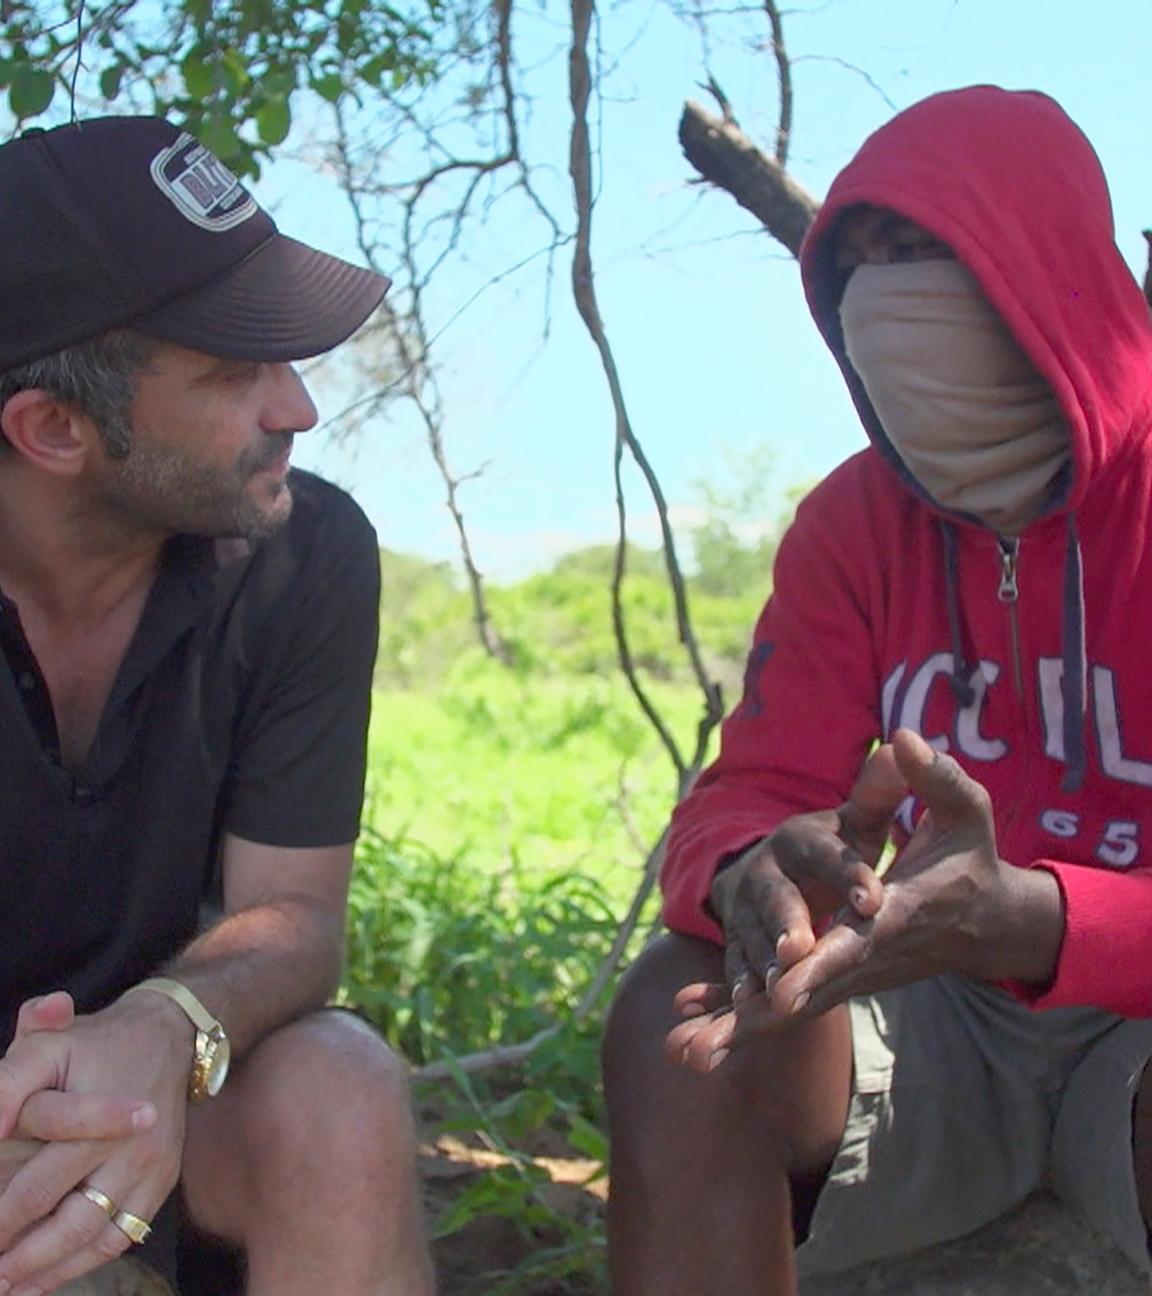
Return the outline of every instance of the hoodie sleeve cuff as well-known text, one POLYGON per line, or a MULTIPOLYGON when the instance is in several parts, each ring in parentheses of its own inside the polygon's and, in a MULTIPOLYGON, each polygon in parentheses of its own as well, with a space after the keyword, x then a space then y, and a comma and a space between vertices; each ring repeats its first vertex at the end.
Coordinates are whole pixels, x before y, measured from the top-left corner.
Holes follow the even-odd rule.
POLYGON ((733 862, 745 851, 768 835, 771 830, 759 824, 730 828, 724 838, 713 840, 706 855, 716 862, 705 868, 695 866, 690 870, 665 868, 663 880, 664 894, 663 920, 671 930, 720 945, 724 944, 723 932, 712 911, 710 901, 711 886, 717 872, 733 862))
POLYGON ((1086 1004, 1127 1017, 1152 1016, 1152 984, 1149 935, 1152 930, 1152 874, 1144 870, 1123 873, 1040 858, 1029 866, 1046 869, 1055 876, 1063 897, 1065 913, 1064 936, 1052 983, 1044 988, 1012 981, 1003 984, 1015 997, 1037 1009, 1086 1004))

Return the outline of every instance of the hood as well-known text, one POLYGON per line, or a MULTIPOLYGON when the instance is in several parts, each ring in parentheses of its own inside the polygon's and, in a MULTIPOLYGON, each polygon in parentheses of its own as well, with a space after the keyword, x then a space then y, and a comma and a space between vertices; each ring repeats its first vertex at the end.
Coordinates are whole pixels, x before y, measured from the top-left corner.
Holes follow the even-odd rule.
POLYGON ((1115 245, 1111 202, 1100 162, 1087 138, 1054 101, 1040 93, 979 86, 938 94, 906 110, 871 136, 836 180, 801 249, 801 268, 810 308, 821 331, 840 364, 864 426, 877 448, 907 477, 845 355, 838 310, 848 273, 836 267, 830 237, 845 209, 862 204, 894 210, 944 240, 975 275, 983 291, 1056 396, 1070 429, 1072 472, 1060 506, 1074 511, 1090 481, 1124 456, 1126 447, 1144 436, 1152 393, 1152 320, 1146 300, 1115 245))

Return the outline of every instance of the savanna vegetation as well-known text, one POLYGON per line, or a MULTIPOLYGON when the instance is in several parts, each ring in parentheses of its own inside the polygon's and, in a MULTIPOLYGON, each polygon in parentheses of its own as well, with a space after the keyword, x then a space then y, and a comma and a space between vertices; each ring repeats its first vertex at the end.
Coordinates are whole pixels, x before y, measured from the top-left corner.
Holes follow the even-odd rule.
MULTIPOLYGON (((707 758, 724 705, 738 690, 747 638, 766 592, 778 529, 765 457, 742 459, 737 486, 700 485, 699 523, 677 534, 659 479, 635 428, 595 290, 592 235, 601 146, 597 119, 614 74, 593 0, 575 0, 567 10, 462 0, 35 0, 0 7, 0 85, 14 129, 114 111, 158 112, 187 126, 243 177, 255 177, 290 146, 330 178, 353 220, 360 258, 395 279, 378 320, 361 334, 343 371, 349 398, 329 427, 347 437, 398 402, 417 416, 459 537, 459 570, 386 552, 366 823, 351 898, 345 1000, 372 1020, 413 1064, 428 1139, 472 1169, 430 1198, 445 1293, 573 1293, 603 1290, 602 1212, 557 1198, 555 1159, 595 1186, 607 1165, 597 1082, 599 1025, 618 973, 657 919, 652 893, 667 813, 707 758), (443 404, 428 290, 454 272, 470 282, 468 246, 498 219, 509 223, 516 264, 494 265, 489 283, 534 262, 547 265, 548 296, 559 265, 571 263, 571 302, 600 360, 612 412, 617 541, 572 554, 512 586, 488 581, 473 553, 465 517, 468 481, 484 471, 455 466, 443 404), (638 485, 659 519, 660 549, 637 549, 628 532, 638 485), (568 131, 531 130, 537 102, 557 99, 568 106, 568 131), (506 1231, 468 1244, 457 1273, 451 1266, 451 1240, 496 1224, 506 1231)), ((777 4, 769 0, 762 13, 733 14, 736 26, 761 33, 780 80, 780 128, 770 157, 740 133, 714 80, 719 118, 692 104, 685 117, 709 138, 704 152, 682 131, 691 165, 733 192, 765 167, 784 204, 788 246, 817 206, 798 186, 783 184, 792 106, 777 4)), ((695 31, 701 15, 672 3, 671 18, 695 31)))
MULTIPOLYGON (((429 1136, 478 1169, 436 1205, 434 1228, 442 1240, 502 1221, 509 1234, 501 1244, 470 1244, 467 1255, 490 1254, 494 1269, 461 1280, 452 1290, 531 1293, 602 1291, 603 1225, 596 1203, 575 1190, 556 1196, 555 1157, 567 1164, 570 1178, 597 1182, 607 1169, 598 1084, 598 1031, 620 967, 657 922, 657 903, 649 896, 615 956, 621 925, 678 789, 674 769, 618 669, 607 594, 615 550, 607 545, 578 551, 516 584, 489 588, 491 611, 509 653, 498 662, 475 640, 469 592, 453 569, 395 553, 382 553, 381 639, 371 736, 369 798, 353 892, 344 998, 376 1023, 428 1081, 420 1089, 429 1136), (496 1067, 501 1050, 523 1051, 496 1067)), ((690 537, 697 561, 687 582, 709 670, 731 698, 738 689, 748 637, 767 590, 778 527, 751 529, 747 519, 764 502, 765 480, 750 491, 700 487, 712 506, 690 537)), ((635 660, 669 725, 688 743, 699 722, 699 691, 677 648, 674 607, 658 552, 629 548, 626 598, 635 660)))
MULTIPOLYGON (((594 251, 610 194, 651 212, 650 244, 660 243, 672 218, 620 168, 609 137, 614 105, 636 114, 628 58, 674 23, 701 51, 679 118, 667 121, 685 156, 683 171, 726 235, 795 252, 820 202, 797 179, 791 159, 797 112, 793 63, 835 70, 896 107, 849 47, 813 45, 804 21, 836 6, 829 0, 720 6, 665 0, 649 5, 461 0, 20 0, 0 4, 0 82, 13 129, 113 111, 161 112, 184 124, 246 178, 288 155, 326 177, 354 227, 358 256, 396 281, 377 320, 354 345, 340 376, 348 397, 329 429, 347 437, 400 404, 427 444, 459 542, 458 568, 386 552, 367 817, 353 890, 345 994, 413 1062, 429 1139, 472 1158, 431 1202, 443 1261, 455 1239, 497 1223, 442 1285, 446 1296, 602 1292, 602 1216, 556 1195, 554 1157, 594 1183, 606 1164, 596 1073, 599 1024, 617 974, 657 918, 651 890, 666 815, 713 747, 721 710, 737 696, 748 634, 768 589, 772 554, 782 525, 766 458, 744 455, 733 481, 700 485, 696 525, 677 529, 643 438, 651 424, 600 312, 594 251), (489 581, 469 539, 469 484, 485 470, 462 459, 440 388, 443 332, 492 286, 513 284, 527 267, 547 268, 515 307, 540 319, 541 347, 561 309, 580 321, 607 393, 603 426, 586 428, 590 454, 603 455, 616 542, 575 553, 510 586, 489 581), (636 548, 632 516, 655 510, 661 548, 636 548)), ((720 393, 726 375, 689 352, 682 377, 720 393)), ((732 327, 687 305, 683 320, 691 340, 732 327)), ((636 357, 648 341, 622 332, 620 355, 636 357)))

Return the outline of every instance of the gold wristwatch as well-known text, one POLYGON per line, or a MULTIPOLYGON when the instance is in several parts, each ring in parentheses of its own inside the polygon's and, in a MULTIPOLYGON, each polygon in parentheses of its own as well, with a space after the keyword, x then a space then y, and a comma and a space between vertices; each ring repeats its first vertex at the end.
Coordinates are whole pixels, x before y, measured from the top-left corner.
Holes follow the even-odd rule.
POLYGON ((195 1105, 219 1094, 227 1075, 231 1056, 229 1040, 222 1026, 191 991, 177 980, 165 977, 149 978, 131 988, 127 993, 149 990, 165 995, 182 1009, 196 1028, 195 1049, 188 1089, 188 1100, 195 1105))

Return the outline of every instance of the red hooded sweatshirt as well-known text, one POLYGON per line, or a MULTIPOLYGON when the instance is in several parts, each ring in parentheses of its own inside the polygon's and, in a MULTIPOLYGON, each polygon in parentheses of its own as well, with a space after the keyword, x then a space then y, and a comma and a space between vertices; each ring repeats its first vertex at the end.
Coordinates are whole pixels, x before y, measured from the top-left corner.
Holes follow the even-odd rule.
MULTIPOLYGON (((666 921, 673 930, 720 941, 704 905, 719 861, 762 837, 787 816, 841 804, 875 740, 905 726, 951 754, 992 795, 1000 856, 1014 865, 1050 869, 1065 900, 1065 932, 1054 982, 1030 1001, 1040 1007, 1087 1003, 1128 1016, 1152 1016, 1152 562, 1152 325, 1148 306, 1114 244, 1110 198, 1098 160, 1088 141, 1055 103, 1043 95, 979 87, 934 96, 901 114, 871 137, 836 181, 801 253, 803 277, 812 314, 842 368, 872 445, 837 469, 805 500, 777 555, 773 594, 757 625, 741 703, 723 725, 721 753, 676 811, 662 875, 666 921), (1055 394, 1070 430, 1071 462, 1057 506, 1024 530, 1014 553, 977 521, 939 511, 910 478, 888 441, 844 352, 838 310, 846 275, 835 267, 829 236, 843 211, 858 204, 891 208, 951 245, 1055 394)), ((909 804, 900 818, 898 846, 919 810, 909 804)))

